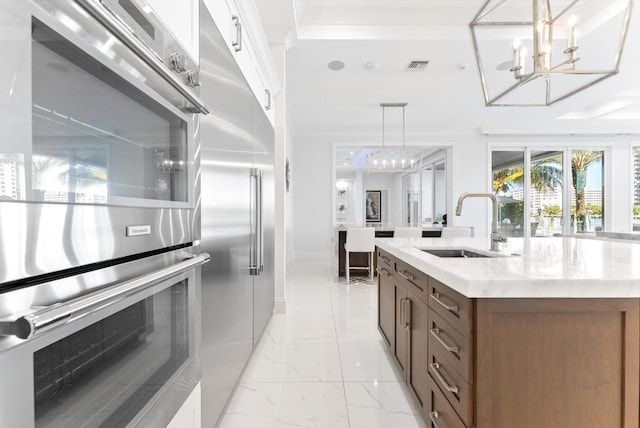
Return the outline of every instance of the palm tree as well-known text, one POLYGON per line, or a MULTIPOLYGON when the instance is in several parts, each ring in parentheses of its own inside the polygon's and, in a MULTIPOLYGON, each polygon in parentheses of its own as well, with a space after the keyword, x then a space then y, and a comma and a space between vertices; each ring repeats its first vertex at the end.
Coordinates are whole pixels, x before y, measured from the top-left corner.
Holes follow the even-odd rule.
POLYGON ((571 161, 572 167, 572 179, 576 200, 576 208, 575 213, 578 224, 585 224, 587 210, 586 209, 585 190, 587 178, 587 168, 594 163, 599 162, 602 158, 602 151, 578 151, 573 153, 571 161))
MULTIPOLYGON (((553 192, 557 186, 561 186, 563 177, 561 166, 561 161, 555 158, 533 163, 531 167, 531 184, 538 192, 543 193, 553 192)), ((501 169, 494 172, 493 188, 495 193, 508 191, 513 187, 515 183, 522 183, 524 176, 524 170, 522 166, 501 169)))
POLYGON ((508 192, 513 187, 514 183, 518 183, 522 182, 524 174, 523 168, 519 165, 518 167, 504 168, 494 171, 493 183, 493 187, 494 193, 503 192, 508 192))

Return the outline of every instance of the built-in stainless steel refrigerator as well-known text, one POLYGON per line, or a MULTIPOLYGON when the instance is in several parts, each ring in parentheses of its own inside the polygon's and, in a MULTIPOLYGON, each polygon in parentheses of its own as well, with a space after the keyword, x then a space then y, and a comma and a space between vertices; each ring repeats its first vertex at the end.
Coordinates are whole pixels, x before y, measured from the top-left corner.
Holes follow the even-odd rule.
POLYGON ((201 332, 202 400, 203 427, 210 428, 215 425, 273 311, 274 299, 274 199, 273 158, 274 130, 248 85, 207 10, 201 2, 200 6, 201 96, 212 112, 200 121, 201 143, 201 251, 211 254, 211 262, 202 268, 202 327, 201 332))

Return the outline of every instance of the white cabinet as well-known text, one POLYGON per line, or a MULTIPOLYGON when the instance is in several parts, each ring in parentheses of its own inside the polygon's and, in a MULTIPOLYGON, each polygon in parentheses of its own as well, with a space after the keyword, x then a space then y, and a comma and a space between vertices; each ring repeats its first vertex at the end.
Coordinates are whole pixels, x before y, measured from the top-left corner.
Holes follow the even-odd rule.
POLYGON ((244 76, 256 97, 260 102, 264 111, 272 125, 274 125, 275 117, 273 98, 279 90, 279 83, 275 77, 275 67, 272 61, 268 47, 260 26, 255 7, 251 9, 251 2, 238 3, 234 0, 204 0, 204 3, 221 33, 229 49, 233 54, 244 76))
POLYGON ((196 62, 199 62, 199 0, 146 0, 149 5, 163 22, 164 22, 174 35, 196 62))

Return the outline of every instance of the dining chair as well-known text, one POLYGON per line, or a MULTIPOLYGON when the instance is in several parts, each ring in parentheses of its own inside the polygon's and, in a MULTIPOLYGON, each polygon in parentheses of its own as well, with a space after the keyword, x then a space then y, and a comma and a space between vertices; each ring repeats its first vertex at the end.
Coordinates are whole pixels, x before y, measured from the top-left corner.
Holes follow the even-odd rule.
POLYGON ((348 285, 350 282, 350 270, 367 270, 369 274, 369 282, 373 285, 373 278, 374 266, 373 257, 375 250, 375 229, 371 227, 360 227, 358 228, 347 228, 346 242, 344 246, 346 253, 346 261, 345 265, 346 279, 348 285), (351 266, 350 259, 350 253, 368 253, 368 266, 351 266))

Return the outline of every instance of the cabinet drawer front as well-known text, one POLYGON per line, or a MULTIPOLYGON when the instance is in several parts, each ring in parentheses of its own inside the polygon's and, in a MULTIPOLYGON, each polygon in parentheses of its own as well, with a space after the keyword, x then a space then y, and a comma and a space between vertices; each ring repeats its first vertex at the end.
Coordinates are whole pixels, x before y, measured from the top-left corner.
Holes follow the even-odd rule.
POLYGON ((428 292, 428 305, 445 320, 452 326, 466 337, 473 337, 472 321, 473 319, 473 305, 471 300, 465 297, 433 278, 429 277, 428 292))
POLYGON ((394 270, 394 261, 393 257, 384 251, 378 248, 376 249, 377 263, 378 267, 385 270, 389 275, 393 274, 394 270))
POLYGON ((466 428, 464 424, 460 419, 453 408, 436 385, 432 379, 429 379, 428 386, 429 390, 430 402, 427 407, 428 412, 427 419, 428 426, 431 428, 466 428))
POLYGON ((473 345, 472 339, 464 336, 441 317, 433 311, 429 311, 428 343, 430 348, 447 359, 459 375, 468 383, 472 383, 473 375, 472 353, 473 345))
POLYGON ((428 276, 424 273, 417 269, 401 261, 396 261, 395 266, 396 278, 413 290, 417 297, 426 303, 426 294, 428 290, 428 276))
POLYGON ((473 390, 472 385, 468 384, 456 371, 452 365, 436 351, 429 347, 428 354, 428 369, 433 381, 451 404, 464 423, 468 426, 472 426, 473 414, 473 390))

